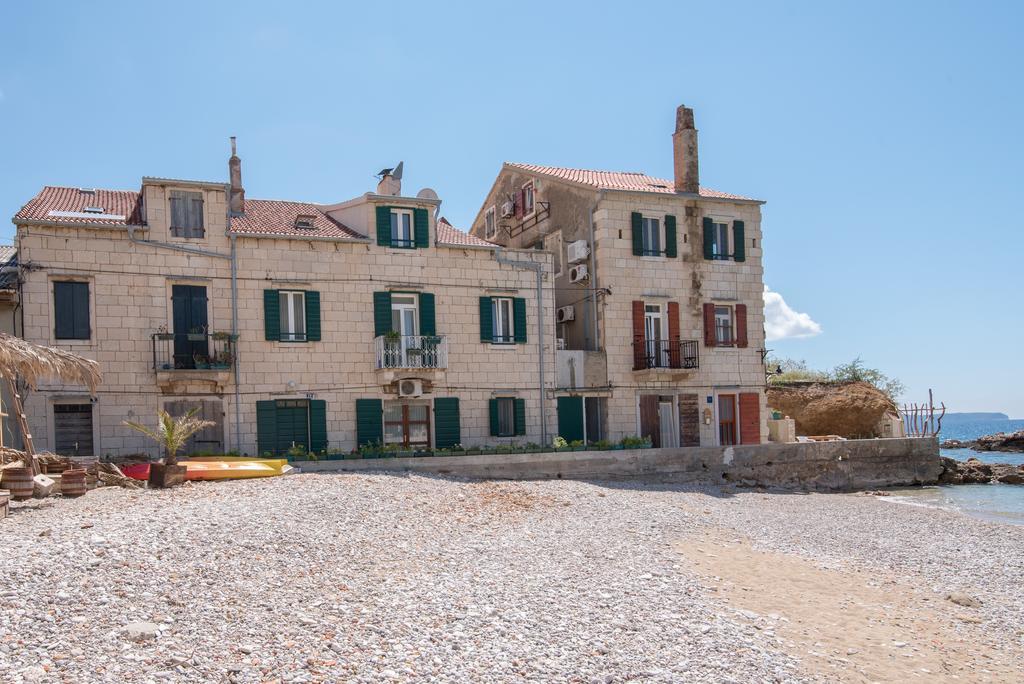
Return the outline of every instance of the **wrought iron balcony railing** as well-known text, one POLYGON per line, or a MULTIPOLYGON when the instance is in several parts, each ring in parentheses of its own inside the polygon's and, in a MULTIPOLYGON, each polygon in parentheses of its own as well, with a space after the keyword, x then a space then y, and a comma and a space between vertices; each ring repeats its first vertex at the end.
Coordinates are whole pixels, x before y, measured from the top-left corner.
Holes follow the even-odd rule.
POLYGON ((161 333, 151 334, 153 368, 157 370, 222 370, 231 368, 235 361, 235 341, 232 335, 221 333, 161 333))
POLYGON ((677 341, 657 340, 652 340, 641 338, 635 338, 633 343, 634 357, 634 370, 642 370, 658 368, 675 369, 699 369, 698 342, 694 340, 677 341))
POLYGON ((446 336, 430 335, 413 335, 409 336, 393 335, 375 337, 376 369, 446 369, 448 361, 448 345, 446 336))

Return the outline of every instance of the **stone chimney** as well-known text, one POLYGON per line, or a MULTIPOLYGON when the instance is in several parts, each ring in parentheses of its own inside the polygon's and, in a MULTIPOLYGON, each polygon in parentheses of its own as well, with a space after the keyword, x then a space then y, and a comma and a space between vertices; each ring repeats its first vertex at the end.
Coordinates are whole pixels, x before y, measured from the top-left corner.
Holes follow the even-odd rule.
POLYGON ((229 176, 230 180, 229 201, 229 209, 232 214, 240 215, 244 213, 244 188, 242 187, 241 172, 241 161, 236 152, 236 140, 235 136, 231 136, 231 156, 229 160, 229 176))
POLYGON ((401 181, 396 179, 390 174, 385 174, 378 183, 376 194, 388 196, 399 196, 401 192, 401 181))
POLYGON ((697 132, 695 128, 693 110, 681 104, 677 109, 676 127, 673 135, 674 183, 676 192, 695 194, 699 194, 699 177, 697 132))

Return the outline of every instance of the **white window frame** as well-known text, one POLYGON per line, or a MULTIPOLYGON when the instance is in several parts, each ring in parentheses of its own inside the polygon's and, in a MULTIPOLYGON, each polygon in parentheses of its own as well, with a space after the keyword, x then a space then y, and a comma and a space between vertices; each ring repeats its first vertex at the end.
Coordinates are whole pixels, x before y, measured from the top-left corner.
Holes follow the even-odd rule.
POLYGON ((666 236, 664 215, 659 215, 641 214, 641 229, 642 233, 643 257, 652 258, 661 258, 665 256, 665 251, 666 236), (649 233, 648 226, 651 221, 658 221, 657 236, 659 243, 657 252, 651 251, 649 254, 647 237, 649 233))
POLYGON ((726 220, 713 219, 713 234, 714 238, 712 255, 717 260, 729 260, 733 258, 733 254, 729 252, 730 240, 730 221, 726 220))
POLYGON ((306 341, 308 333, 305 315, 305 292, 300 290, 279 290, 279 305, 287 304, 287 314, 288 330, 281 326, 280 335, 281 341, 290 342, 302 342, 306 341), (302 316, 302 334, 296 332, 297 328, 298 316, 302 316), (296 310, 296 299, 300 303, 296 310))
POLYGON ((523 184, 522 188, 523 208, 523 219, 534 215, 536 211, 536 205, 535 186, 534 181, 531 180, 523 184), (527 192, 529 197, 529 210, 527 210, 527 201, 526 203, 527 192))
POLYGON ((716 346, 734 346, 736 343, 736 331, 735 310, 733 306, 721 304, 715 304, 715 338, 716 346), (720 336, 720 331, 722 327, 718 324, 720 320, 723 320, 727 317, 719 312, 723 309, 728 312, 727 316, 729 325, 730 340, 722 340, 720 336))
MULTIPOLYGON (((400 319, 403 311, 410 310, 414 312, 415 332, 409 334, 412 336, 420 335, 419 297, 415 294, 397 293, 392 293, 391 302, 392 315, 397 312, 399 312, 400 319)), ((392 319, 392 328, 394 322, 392 319)))
POLYGON ((393 208, 390 213, 392 225, 390 226, 391 234, 391 246, 401 248, 411 248, 415 247, 415 230, 414 213, 411 209, 393 208), (401 220, 403 216, 408 216, 408 239, 402 239, 401 234, 402 222, 401 220), (395 244, 400 240, 403 244, 395 244))
POLYGON ((492 343, 497 344, 511 344, 515 342, 514 304, 514 298, 510 297, 494 297, 492 300, 492 343), (503 306, 507 306, 507 330, 502 320, 501 311, 503 306))
POLYGON ((497 234, 497 223, 496 208, 493 204, 485 213, 484 219, 485 235, 485 239, 493 239, 497 234))

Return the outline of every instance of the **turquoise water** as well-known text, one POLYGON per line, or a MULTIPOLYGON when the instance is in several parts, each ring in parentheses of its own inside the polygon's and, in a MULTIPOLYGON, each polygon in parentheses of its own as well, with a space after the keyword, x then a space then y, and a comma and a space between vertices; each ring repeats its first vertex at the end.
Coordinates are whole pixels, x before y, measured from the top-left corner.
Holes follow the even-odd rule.
MULTIPOLYGON (((892 496, 885 499, 897 503, 953 510, 981 520, 1024 526, 1024 485, 984 484, 973 484, 912 488, 891 490, 892 496)), ((982 421, 950 426, 939 435, 940 441, 946 439, 968 440, 1000 432, 1011 432, 1024 429, 1024 420, 982 421)), ((941 449, 942 455, 964 461, 973 456, 984 462, 1020 464, 1024 463, 1024 453, 996 452, 979 452, 968 449, 941 449)))

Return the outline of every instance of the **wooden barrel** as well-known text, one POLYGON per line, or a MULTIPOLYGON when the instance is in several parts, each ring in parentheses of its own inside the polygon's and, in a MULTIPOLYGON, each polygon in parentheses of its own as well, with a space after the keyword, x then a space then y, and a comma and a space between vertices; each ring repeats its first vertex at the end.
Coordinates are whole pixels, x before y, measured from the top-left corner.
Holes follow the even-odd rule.
POLYGON ((3 470, 2 483, 4 488, 10 490, 11 499, 20 501, 32 498, 33 490, 33 474, 30 468, 20 467, 22 468, 8 468, 3 470))
POLYGON ((76 497, 84 495, 87 491, 86 482, 86 471, 83 469, 68 469, 63 472, 61 476, 61 492, 63 496, 70 497, 76 497))

